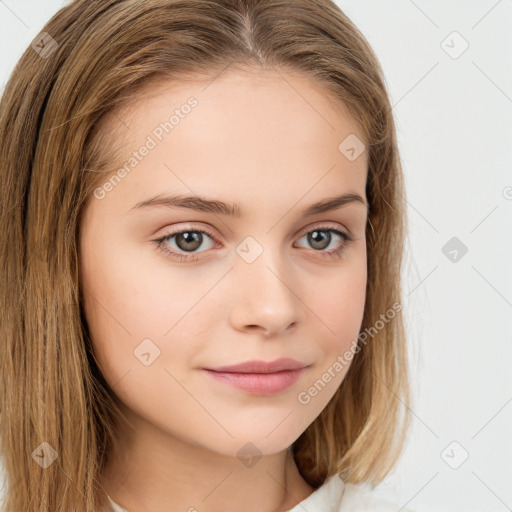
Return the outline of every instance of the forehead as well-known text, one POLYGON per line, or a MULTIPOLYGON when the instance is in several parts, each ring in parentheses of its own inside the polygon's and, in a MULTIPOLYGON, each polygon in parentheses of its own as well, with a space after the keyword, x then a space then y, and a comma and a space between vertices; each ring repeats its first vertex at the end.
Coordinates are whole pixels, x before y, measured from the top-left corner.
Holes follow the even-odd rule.
POLYGON ((115 149, 116 154, 109 169, 113 172, 135 158, 133 153, 147 145, 152 147, 136 164, 117 189, 135 195, 173 191, 201 193, 212 196, 220 187, 229 190, 231 194, 243 195, 249 190, 254 194, 263 195, 271 187, 298 198, 314 188, 326 191, 337 186, 336 193, 351 190, 364 190, 367 170, 366 150, 353 162, 340 150, 340 144, 349 137, 354 137, 367 146, 362 130, 343 104, 335 101, 323 85, 302 74, 281 70, 228 70, 212 76, 189 76, 174 80, 161 80, 148 85, 128 104, 109 115, 103 127, 106 150, 115 149), (192 97, 196 106, 190 107, 192 97))

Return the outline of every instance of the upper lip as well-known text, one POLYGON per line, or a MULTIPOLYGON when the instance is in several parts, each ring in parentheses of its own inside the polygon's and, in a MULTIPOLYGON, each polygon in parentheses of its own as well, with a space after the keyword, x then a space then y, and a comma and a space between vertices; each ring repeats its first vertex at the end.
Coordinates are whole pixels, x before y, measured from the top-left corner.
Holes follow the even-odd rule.
POLYGON ((308 365, 290 358, 282 358, 269 362, 259 360, 255 360, 244 362, 239 364, 209 368, 205 368, 205 369, 218 372, 243 373, 273 373, 285 370, 296 370, 308 366, 308 365))

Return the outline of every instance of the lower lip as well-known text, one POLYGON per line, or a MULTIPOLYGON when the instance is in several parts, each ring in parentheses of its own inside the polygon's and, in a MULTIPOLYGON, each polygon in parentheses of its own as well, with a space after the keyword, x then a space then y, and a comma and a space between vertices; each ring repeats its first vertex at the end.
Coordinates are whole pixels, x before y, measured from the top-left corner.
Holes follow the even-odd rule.
POLYGON ((230 384, 252 394, 263 395, 272 395, 283 391, 295 384, 301 375, 305 368, 301 368, 296 370, 289 370, 266 374, 244 373, 240 373, 218 372, 210 370, 205 370, 211 377, 219 381, 230 384))

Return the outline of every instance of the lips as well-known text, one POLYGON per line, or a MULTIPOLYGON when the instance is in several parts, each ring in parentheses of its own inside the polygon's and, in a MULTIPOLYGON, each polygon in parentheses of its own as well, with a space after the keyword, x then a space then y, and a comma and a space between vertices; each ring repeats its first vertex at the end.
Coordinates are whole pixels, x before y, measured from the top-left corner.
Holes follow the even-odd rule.
POLYGON ((305 370, 308 365, 290 358, 281 358, 271 362, 267 362, 259 360, 248 361, 240 364, 210 368, 204 368, 205 373, 210 377, 219 382, 233 386, 251 394, 265 396, 277 394, 284 391, 294 385, 305 370))
POLYGON ((309 365, 290 358, 281 358, 270 362, 259 360, 253 360, 234 365, 205 368, 207 370, 226 373, 240 373, 263 374, 274 373, 289 370, 297 370, 309 365))

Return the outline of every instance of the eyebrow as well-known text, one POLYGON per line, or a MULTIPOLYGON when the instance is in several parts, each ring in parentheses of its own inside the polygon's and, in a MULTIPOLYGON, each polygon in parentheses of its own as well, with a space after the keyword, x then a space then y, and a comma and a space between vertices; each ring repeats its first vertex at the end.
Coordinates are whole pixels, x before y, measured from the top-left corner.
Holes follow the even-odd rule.
MULTIPOLYGON (((242 218, 242 211, 239 205, 198 196, 172 195, 158 195, 140 202, 133 206, 131 210, 149 208, 162 206, 170 208, 181 208, 208 213, 220 214, 237 218, 242 218)), ((310 205, 301 212, 303 217, 307 217, 322 213, 329 212, 353 203, 358 203, 368 208, 367 202, 359 194, 353 193, 346 193, 341 195, 330 197, 317 202, 310 205)))

